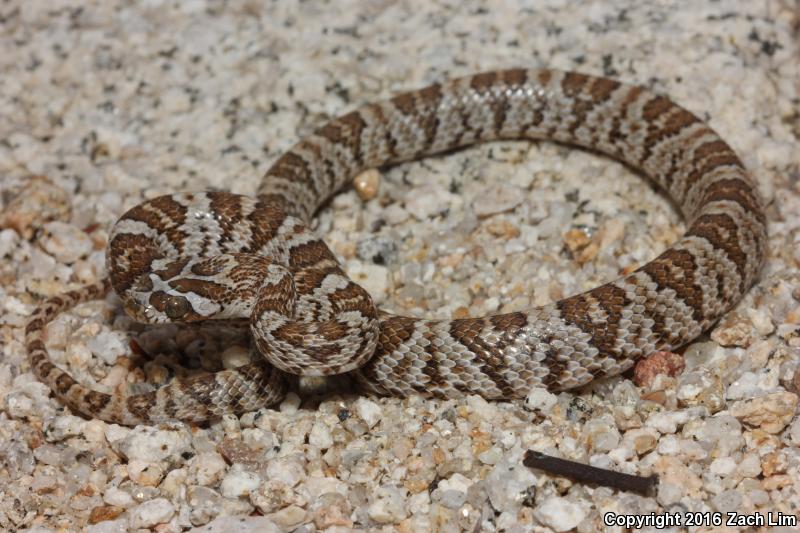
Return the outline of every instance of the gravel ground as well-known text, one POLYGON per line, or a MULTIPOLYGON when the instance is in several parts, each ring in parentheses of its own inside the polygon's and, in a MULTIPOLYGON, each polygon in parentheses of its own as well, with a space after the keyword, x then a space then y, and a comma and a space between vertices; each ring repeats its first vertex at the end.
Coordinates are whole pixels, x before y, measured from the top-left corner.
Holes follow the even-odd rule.
MULTIPOLYGON (((800 389, 800 3, 784 1, 607 2, 432 2, 420 0, 357 2, 148 2, 14 1, 0 3, 0 353, 0 528, 9 531, 232 531, 624 531, 602 521, 614 512, 702 522, 690 531, 747 531, 748 526, 716 527, 714 512, 789 519, 800 514, 800 419, 795 417, 800 389), (534 389, 526 401, 490 403, 476 396, 450 401, 370 398, 351 390, 306 382, 278 406, 198 428, 181 424, 128 428, 76 417, 28 372, 22 326, 39 300, 103 276, 104 248, 110 226, 123 211, 145 199, 177 190, 214 188, 252 194, 269 163, 303 134, 355 105, 456 75, 511 66, 544 66, 580 70, 653 87, 706 119, 743 156, 769 202, 770 248, 762 279, 738 307, 680 355, 658 354, 668 372, 655 377, 648 368, 560 395, 534 389), (660 476, 656 492, 649 497, 584 485, 520 466, 527 448, 627 473, 660 476)), ((316 227, 356 279, 388 310, 411 315, 448 318, 522 309, 591 288, 647 261, 678 238, 684 226, 667 199, 626 167, 596 155, 548 143, 496 143, 368 174, 319 213, 316 227)), ((143 327, 126 318, 114 296, 66 312, 47 328, 48 345, 55 361, 82 382, 109 391, 120 386, 144 391, 175 376, 239 363, 248 357, 248 335, 230 328, 143 327)))

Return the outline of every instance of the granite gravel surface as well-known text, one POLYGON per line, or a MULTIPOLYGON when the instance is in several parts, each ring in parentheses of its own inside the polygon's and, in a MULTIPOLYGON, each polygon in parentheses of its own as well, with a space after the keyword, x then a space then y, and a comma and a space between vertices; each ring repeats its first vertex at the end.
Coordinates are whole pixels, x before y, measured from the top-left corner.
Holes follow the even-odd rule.
MULTIPOLYGON (((0 3, 0 388, 0 529, 7 531, 167 532, 454 531, 625 531, 603 523, 610 514, 713 517, 715 513, 797 518, 800 510, 800 223, 800 5, 793 1, 450 2, 411 0, 363 2, 57 1, 0 3), (567 393, 534 390, 524 402, 367 397, 343 383, 302 382, 280 405, 198 427, 177 424, 128 428, 74 416, 28 370, 22 328, 39 300, 104 276, 104 248, 111 225, 122 212, 145 199, 178 190, 220 189, 249 195, 275 157, 324 121, 362 103, 454 76, 513 66, 575 69, 652 87, 709 121, 751 168, 768 203, 770 243, 764 274, 742 303, 704 336, 677 354, 659 353, 632 372, 567 393), (660 476, 654 495, 644 496, 575 482, 521 466, 522 455, 529 449, 630 474, 660 476)), ((461 317, 535 307, 596 286, 651 259, 679 237, 684 225, 668 200, 633 171, 604 157, 551 143, 502 142, 364 174, 317 215, 316 229, 383 309, 414 316, 461 317)), ((229 327, 141 326, 125 316, 115 296, 66 312, 47 327, 47 344, 55 362, 97 389, 151 390, 173 377, 240 365, 251 356, 248 332, 229 327)), ((752 531, 746 526, 718 527, 710 522, 690 531, 752 531)))

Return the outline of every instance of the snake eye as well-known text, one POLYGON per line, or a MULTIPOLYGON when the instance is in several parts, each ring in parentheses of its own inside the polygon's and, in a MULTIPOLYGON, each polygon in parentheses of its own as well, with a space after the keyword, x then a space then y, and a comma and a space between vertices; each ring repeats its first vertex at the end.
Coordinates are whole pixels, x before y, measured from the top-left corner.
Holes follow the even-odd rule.
POLYGON ((189 310, 189 302, 183 296, 168 296, 164 302, 164 312, 168 318, 175 320, 180 318, 187 314, 189 310))

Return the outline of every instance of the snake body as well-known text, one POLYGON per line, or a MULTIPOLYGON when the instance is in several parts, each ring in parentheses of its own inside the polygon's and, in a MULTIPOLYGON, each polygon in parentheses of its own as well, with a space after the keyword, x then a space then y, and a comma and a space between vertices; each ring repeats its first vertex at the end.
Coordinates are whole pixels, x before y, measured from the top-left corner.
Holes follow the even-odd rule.
POLYGON ((766 226, 759 194, 737 155, 708 125, 667 98, 641 87, 572 72, 512 69, 458 78, 362 107, 327 123, 283 154, 266 173, 255 198, 217 192, 175 194, 150 200, 126 212, 112 229, 107 252, 109 280, 43 302, 27 325, 27 346, 33 371, 60 399, 84 414, 123 424, 179 419, 199 422, 227 413, 256 409, 280 401, 286 386, 285 372, 303 375, 323 375, 350 372, 364 389, 380 395, 451 397, 476 393, 488 399, 523 398, 534 386, 560 390, 581 386, 598 377, 616 375, 653 351, 674 349, 694 339, 741 299, 757 276, 765 254, 766 226), (657 183, 678 205, 689 227, 681 239, 649 263, 612 282, 543 307, 479 318, 430 320, 391 315, 376 309, 367 293, 345 275, 333 253, 306 225, 317 209, 361 171, 497 139, 545 139, 593 149, 627 163, 657 183), (153 392, 136 395, 100 393, 84 387, 50 362, 43 338, 44 325, 65 308, 103 293, 111 284, 133 317, 148 322, 195 321, 213 318, 248 319, 261 358, 241 367, 170 383, 153 392))

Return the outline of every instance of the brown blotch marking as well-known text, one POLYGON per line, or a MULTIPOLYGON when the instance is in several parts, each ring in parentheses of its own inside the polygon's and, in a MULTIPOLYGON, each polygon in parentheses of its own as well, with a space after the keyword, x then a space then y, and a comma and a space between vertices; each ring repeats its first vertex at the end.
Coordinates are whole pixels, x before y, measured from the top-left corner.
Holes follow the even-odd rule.
MULTIPOLYGON (((380 130, 382 130, 385 143, 388 150, 388 160, 382 163, 387 163, 391 161, 397 160, 398 156, 397 147, 398 140, 392 136, 392 129, 387 127, 381 127, 380 130)), ((375 114, 378 123, 384 125, 389 122, 383 110, 382 104, 372 104, 369 109, 375 114)))
POLYGON ((512 312, 503 314, 495 315, 488 317, 489 322, 495 327, 501 330, 511 332, 512 336, 517 331, 527 325, 527 314, 520 312, 512 312))
MULTIPOLYGON (((130 219, 142 222, 160 233, 165 235, 170 242, 175 243, 177 247, 181 248, 187 235, 180 227, 186 220, 187 208, 169 195, 164 195, 134 207, 124 214, 120 219, 130 219)), ((149 243, 149 247, 156 247, 156 243, 149 243)), ((193 197, 187 194, 187 200, 191 201, 193 197)))
POLYGON ((727 165, 738 167, 744 172, 745 170, 743 165, 738 157, 726 143, 720 139, 706 142, 695 150, 691 164, 691 170, 685 180, 685 191, 687 192, 707 174, 720 166, 727 165))
POLYGON ((612 120, 612 126, 609 132, 608 137, 609 141, 616 147, 615 156, 621 157, 627 148, 627 143, 623 142, 623 146, 619 146, 619 141, 624 141, 628 140, 627 136, 622 134, 622 124, 624 120, 628 118, 629 112, 629 108, 646 90, 639 86, 631 86, 620 104, 612 120))
POLYGON ((502 71, 500 72, 490 72, 474 75, 470 81, 470 85, 477 93, 488 96, 487 100, 493 115, 492 119, 494 132, 501 132, 509 110, 509 103, 502 93, 498 99, 496 88, 512 86, 516 83, 511 80, 517 76, 510 71, 502 71))
POLYGON ((272 202, 259 200, 255 206, 253 211, 247 216, 247 219, 252 237, 250 246, 241 251, 248 253, 255 253, 274 238, 286 218, 286 214, 272 202))
MULTIPOLYGON (((695 128, 695 130, 683 139, 682 146, 675 148, 673 147, 672 151, 669 155, 669 167, 657 170, 661 173, 663 186, 668 189, 674 181, 674 177, 679 168, 684 152, 684 147, 693 145, 696 140, 709 134, 713 134, 713 131, 706 127, 695 128)), ((648 151, 648 155, 652 153, 648 151)))
POLYGON ((182 273, 183 270, 188 263, 190 259, 186 258, 170 262, 162 269, 152 272, 163 280, 168 280, 182 273))
POLYGON ((42 339, 34 339, 27 343, 27 351, 40 351, 46 353, 45 345, 42 339))
POLYGON ((210 200, 210 209, 214 214, 215 221, 219 226, 222 233, 218 238, 218 244, 223 245, 231 240, 235 234, 234 230, 238 222, 243 219, 242 210, 242 197, 227 193, 207 193, 210 200))
MULTIPOLYGON (((410 339, 416 329, 418 321, 410 317, 390 316, 380 322, 380 328, 377 347, 373 356, 360 370, 363 375, 375 378, 378 362, 384 357, 395 361, 396 365, 391 368, 392 375, 397 382, 401 382, 403 377, 409 373, 417 356, 408 351, 402 352, 397 351, 399 347, 410 339)), ((412 389, 421 394, 431 394, 424 383, 415 383, 410 385, 412 389)))
POLYGON ((485 324, 483 319, 459 319, 451 322, 449 333, 453 338, 474 353, 476 357, 474 362, 480 366, 482 371, 489 377, 498 388, 503 396, 507 398, 513 396, 514 388, 505 378, 502 372, 506 367, 502 357, 497 348, 489 343, 479 335, 485 324))
POLYGON ((48 376, 52 372, 54 368, 57 368, 53 364, 48 361, 37 364, 32 365, 38 372, 38 374, 44 377, 48 376))
MULTIPOLYGON (((308 170, 310 172, 309 176, 312 182, 317 182, 315 178, 319 168, 323 170, 329 191, 333 190, 336 185, 336 175, 330 162, 323 153, 323 148, 319 143, 312 140, 302 139, 296 146, 296 151, 310 154, 312 160, 302 159, 310 166, 308 170)), ((319 192, 316 194, 319 196, 319 192)))
POLYGON ((376 317, 376 312, 373 305, 370 304, 371 300, 369 294, 361 287, 354 283, 350 282, 343 288, 337 290, 329 295, 329 300, 333 308, 335 313, 356 310, 368 317, 376 317))
POLYGON ((378 343, 373 361, 378 359, 381 354, 391 354, 396 351, 399 346, 411 338, 416 329, 417 319, 407 317, 395 316, 390 316, 380 322, 380 331, 378 343))
POLYGON ((44 324, 44 320, 40 318, 35 318, 30 320, 26 326, 25 331, 26 335, 34 331, 42 329, 44 324))
POLYGON ((335 257, 324 242, 320 240, 314 240, 309 242, 293 246, 290 252, 288 268, 293 272, 302 269, 314 266, 323 260, 331 260, 335 261, 335 257))
POLYGON ((762 209, 760 203, 752 186, 741 178, 732 178, 715 181, 711 187, 704 192, 699 204, 700 207, 716 201, 729 201, 737 203, 746 211, 756 218, 760 224, 766 225, 766 219, 762 209))
POLYGON ((128 411, 139 419, 145 421, 149 420, 150 416, 150 412, 156 404, 156 391, 152 391, 150 392, 136 395, 128 397, 126 401, 126 406, 128 411))
POLYGON ((59 395, 63 395, 67 393, 71 387, 78 383, 68 374, 62 372, 55 381, 54 386, 55 390, 59 395))
MULTIPOLYGON (((703 290, 695 278, 696 266, 693 255, 687 250, 669 249, 655 259, 637 270, 646 273, 656 284, 659 291, 666 289, 673 289, 676 294, 692 311, 692 316, 695 321, 701 322, 703 318, 703 290)), ((669 337, 672 344, 677 340, 686 340, 684 339, 677 339, 674 335, 669 337)))
POLYGON ((495 84, 499 77, 497 71, 491 71, 474 75, 470 80, 470 86, 479 93, 483 93, 489 91, 495 84))
POLYGON ((329 341, 338 341, 346 336, 349 328, 347 324, 342 323, 336 320, 329 320, 319 324, 317 331, 323 338, 329 341))
MULTIPOLYGON (((193 264, 190 270, 191 273, 198 276, 215 276, 225 269, 226 262, 221 256, 213 256, 193 264)), ((188 258, 185 262, 188 263, 188 258)))
POLYGON ((418 97, 423 107, 428 111, 421 116, 419 125, 425 134, 425 143, 419 153, 426 153, 435 141, 439 126, 439 119, 436 110, 442 97, 441 84, 435 84, 418 91, 418 97))
POLYGON ((572 111, 570 119, 571 121, 567 129, 571 137, 575 139, 575 131, 582 125, 586 123, 586 116, 594 108, 595 104, 594 100, 585 98, 583 91, 592 79, 584 74, 580 74, 576 72, 567 72, 561 82, 561 90, 568 96, 572 98, 572 111))
MULTIPOLYGON (((616 345, 616 339, 619 335, 619 325, 622 318, 622 310, 629 302, 627 298, 625 289, 616 286, 612 284, 606 284, 589 291, 593 297, 597 299, 597 303, 600 309, 604 311, 606 315, 603 340, 609 348, 608 354, 618 358, 625 357, 625 354, 621 353, 616 345)), ((594 376, 601 374, 603 370, 599 368, 591 371, 594 376)))
POLYGON ((107 394, 91 390, 84 395, 82 400, 84 404, 89 405, 92 412, 99 413, 111 402, 111 396, 107 394))
POLYGON ((309 332, 309 324, 299 324, 296 322, 290 322, 272 330, 272 334, 276 339, 287 342, 295 346, 303 346, 305 337, 309 332))
POLYGON ((656 121, 656 119, 676 106, 666 97, 660 95, 656 95, 644 105, 642 109, 642 116, 645 121, 651 123, 656 121))
POLYGON ((519 86, 523 85, 527 82, 528 78, 528 70, 520 68, 516 68, 514 69, 509 69, 501 71, 500 74, 501 78, 509 85, 514 86, 519 86))
POLYGON ((582 331, 591 335, 591 344, 599 350, 601 355, 609 356, 618 359, 621 355, 616 348, 615 344, 620 314, 620 310, 614 312, 614 308, 621 303, 620 296, 624 299, 624 294, 620 295, 616 287, 602 286, 589 292, 562 300, 556 303, 563 320, 577 327, 582 331), (590 315, 593 309, 604 310, 600 300, 604 297, 612 298, 613 302, 607 303, 611 314, 608 318, 597 318, 590 315))
POLYGON ((426 363, 422 369, 422 373, 428 378, 428 384, 438 387, 446 386, 446 381, 440 370, 436 355, 439 349, 434 345, 433 340, 438 336, 433 332, 428 330, 424 332, 423 336, 429 343, 423 348, 427 356, 425 362, 426 363))
POLYGON ((617 81, 606 78, 594 78, 590 87, 589 92, 594 102, 597 103, 606 102, 613 92, 619 88, 621 84, 617 81))
POLYGON ((540 70, 537 74, 537 79, 539 84, 543 86, 548 86, 551 81, 553 72, 549 70, 540 70))
POLYGON ((327 276, 335 274, 346 276, 338 265, 332 264, 323 267, 306 268, 293 272, 293 276, 297 294, 302 295, 310 293, 320 286, 322 282, 327 276))
POLYGON ((745 288, 748 259, 738 240, 738 227, 734 219, 726 214, 720 213, 702 215, 695 220, 687 232, 686 236, 701 236, 711 243, 714 247, 723 251, 729 260, 733 262, 740 277, 740 290, 743 294, 745 288))
POLYGON ((251 315, 251 324, 254 324, 261 320, 261 316, 267 311, 272 311, 288 317, 292 315, 294 303, 292 296, 291 280, 289 276, 283 276, 277 284, 272 284, 270 290, 269 297, 263 293, 255 300, 251 315))
POLYGON ((569 133, 574 140, 576 136, 575 133, 580 126, 585 125, 587 121, 587 117, 595 107, 596 105, 594 101, 580 97, 576 97, 572 102, 571 111, 571 122, 568 128, 569 133))
POLYGON ((301 156, 291 150, 282 155, 279 159, 274 162, 267 172, 267 176, 275 176, 294 183, 300 183, 307 187, 318 195, 320 192, 316 187, 308 162, 301 156))
MULTIPOLYGON (((218 283, 213 281, 188 278, 180 278, 170 282, 170 287, 184 294, 191 292, 217 302, 228 303, 238 296, 226 285, 218 283)), ((159 290, 158 292, 153 294, 159 294, 158 306, 163 306, 162 299, 166 301, 167 295, 159 290)), ((190 310, 187 316, 195 314, 190 310)), ((154 303, 151 297, 151 303, 154 303)))
POLYGON ((590 78, 586 75, 574 72, 566 72, 562 80, 561 85, 564 94, 573 97, 579 96, 587 84, 590 78))
MULTIPOLYGON (((184 223, 186 219, 186 207, 173 199, 172 195, 163 195, 132 208, 121 217, 123 219, 130 219, 143 222, 152 228, 162 232, 166 232, 171 229, 184 223)), ((191 200, 191 196, 187 199, 191 200)))
POLYGON ((397 109, 404 115, 412 115, 416 113, 416 104, 413 91, 394 96, 390 101, 394 106, 397 109))
POLYGON ((110 276, 113 287, 118 294, 123 294, 143 275, 150 271, 151 264, 154 259, 163 257, 163 255, 149 239, 142 235, 127 233, 115 235, 108 246, 108 256, 121 258, 116 264, 129 264, 127 269, 110 269, 110 276))
MULTIPOLYGON (((648 129, 648 133, 644 141, 644 148, 643 155, 640 162, 647 161, 653 153, 653 149, 665 139, 675 136, 686 128, 698 122, 700 122, 698 118, 688 111, 667 100, 672 106, 668 116, 664 119, 662 127, 658 127, 655 123, 651 123, 648 129)), ((708 130, 703 133, 712 132, 708 130)))
POLYGON ((317 134, 327 139, 335 145, 345 146, 353 156, 359 166, 363 165, 363 156, 361 148, 361 136, 363 131, 368 127, 358 111, 354 111, 335 119, 316 131, 317 134))

